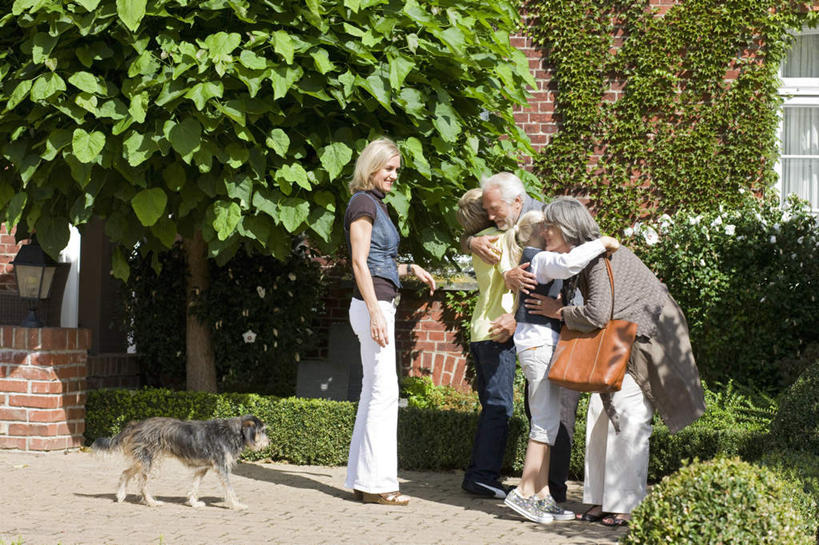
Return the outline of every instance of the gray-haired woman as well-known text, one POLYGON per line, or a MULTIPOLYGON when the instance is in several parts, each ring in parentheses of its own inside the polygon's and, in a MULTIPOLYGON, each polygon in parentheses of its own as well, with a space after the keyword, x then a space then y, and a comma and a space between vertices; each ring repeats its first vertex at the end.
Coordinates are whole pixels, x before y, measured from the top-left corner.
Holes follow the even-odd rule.
MULTIPOLYGON (((584 488, 584 502, 593 506, 577 518, 581 520, 599 521, 608 526, 627 526, 632 510, 645 498, 653 413, 655 408, 673 434, 697 419, 705 410, 704 394, 691 348, 686 319, 664 284, 626 247, 608 257, 601 256, 593 260, 573 281, 582 294, 584 302, 582 306, 563 306, 562 300, 532 294, 524 303, 531 312, 563 320, 571 330, 588 331, 604 327, 612 315, 612 293, 604 259, 610 259, 614 280, 613 317, 638 323, 637 335, 621 390, 611 394, 592 394, 587 419, 587 439, 584 488)), ((598 238, 600 234, 598 226, 584 205, 574 198, 560 197, 544 207, 545 222, 555 228, 550 231, 573 245, 598 238)))

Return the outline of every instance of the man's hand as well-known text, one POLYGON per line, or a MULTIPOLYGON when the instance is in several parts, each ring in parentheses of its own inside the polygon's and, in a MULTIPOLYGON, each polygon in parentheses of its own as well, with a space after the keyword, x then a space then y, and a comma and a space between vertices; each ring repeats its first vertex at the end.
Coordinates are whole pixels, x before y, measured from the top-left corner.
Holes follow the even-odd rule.
POLYGON ((513 335, 516 328, 516 322, 513 314, 509 313, 501 316, 491 323, 489 331, 493 341, 500 343, 503 343, 509 340, 513 335))
POLYGON ((518 291, 527 294, 537 286, 536 275, 526 270, 530 265, 530 263, 526 263, 509 270, 502 274, 507 288, 513 291, 518 291))
POLYGON ((533 293, 530 297, 524 300, 524 304, 527 310, 532 314, 545 316, 551 318, 561 319, 560 312, 564 306, 560 295, 556 298, 554 298, 533 293))
POLYGON ((497 234, 493 236, 485 235, 472 237, 470 241, 470 250, 485 262, 490 265, 494 265, 498 263, 500 259, 500 251, 494 245, 494 243, 498 238, 497 234))

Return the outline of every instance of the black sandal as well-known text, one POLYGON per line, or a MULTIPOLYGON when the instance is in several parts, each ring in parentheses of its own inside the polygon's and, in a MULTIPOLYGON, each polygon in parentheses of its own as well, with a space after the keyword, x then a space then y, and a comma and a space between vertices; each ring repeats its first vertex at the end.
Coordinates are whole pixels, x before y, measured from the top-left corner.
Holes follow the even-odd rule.
POLYGON ((608 527, 614 528, 628 526, 629 524, 629 519, 624 518, 609 514, 608 516, 602 517, 601 524, 608 527))
POLYGON ((597 522, 605 517, 609 516, 609 513, 604 513, 601 508, 600 514, 591 514, 590 512, 595 509, 602 506, 594 506, 581 513, 576 514, 576 520, 586 522, 597 522))

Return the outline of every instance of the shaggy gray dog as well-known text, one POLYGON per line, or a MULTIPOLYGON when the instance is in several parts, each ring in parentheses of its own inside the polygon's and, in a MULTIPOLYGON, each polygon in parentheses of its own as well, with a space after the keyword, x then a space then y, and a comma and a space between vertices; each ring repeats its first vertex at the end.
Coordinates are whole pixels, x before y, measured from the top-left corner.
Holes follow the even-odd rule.
POLYGON ((158 417, 130 423, 115 437, 96 439, 91 448, 98 452, 111 452, 120 451, 131 460, 131 465, 122 474, 116 496, 118 503, 126 498, 126 486, 133 477, 138 476, 143 502, 150 506, 162 504, 147 491, 147 482, 151 469, 162 457, 173 456, 195 470, 192 488, 189 494, 189 504, 193 507, 203 507, 205 503, 198 500, 198 489, 203 476, 211 469, 217 472, 225 492, 225 501, 231 509, 246 509, 245 505, 239 503, 229 479, 231 470, 242 451, 247 447, 258 452, 269 444, 265 426, 258 418, 251 414, 240 417, 202 421, 185 421, 169 418, 158 417))

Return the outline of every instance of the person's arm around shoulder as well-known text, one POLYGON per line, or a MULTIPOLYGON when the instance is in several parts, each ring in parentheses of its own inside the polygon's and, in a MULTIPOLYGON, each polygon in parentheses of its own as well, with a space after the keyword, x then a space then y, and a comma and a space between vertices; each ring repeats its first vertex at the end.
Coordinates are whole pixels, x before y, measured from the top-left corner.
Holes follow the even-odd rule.
POLYGON ((588 331, 605 327, 611 317, 612 307, 612 297, 611 286, 605 262, 608 257, 602 256, 591 263, 586 274, 587 290, 583 305, 577 306, 566 306, 561 309, 560 317, 571 330, 588 331))
POLYGON ((429 286, 430 290, 429 294, 432 295, 436 288, 436 283, 434 277, 428 272, 417 264, 399 264, 399 276, 415 276, 421 281, 429 286))
POLYGON ((386 321, 378 304, 372 279, 367 263, 370 247, 373 226, 372 219, 366 216, 362 216, 350 223, 350 237, 352 268, 355 281, 367 308, 370 318, 370 333, 374 341, 380 346, 385 347, 389 339, 386 321))

